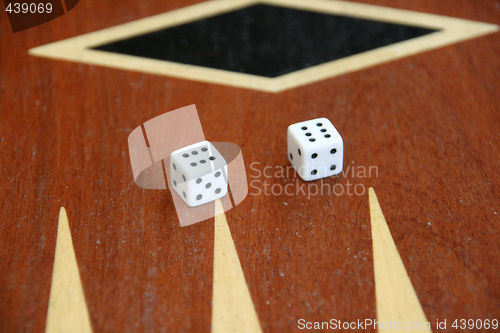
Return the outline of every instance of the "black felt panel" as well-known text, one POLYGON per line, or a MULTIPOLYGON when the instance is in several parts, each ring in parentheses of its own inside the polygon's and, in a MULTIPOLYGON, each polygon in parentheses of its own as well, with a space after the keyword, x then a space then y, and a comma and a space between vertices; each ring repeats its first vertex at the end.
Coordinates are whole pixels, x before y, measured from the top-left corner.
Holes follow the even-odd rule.
POLYGON ((327 62, 428 34, 436 31, 425 28, 388 23, 260 4, 197 21, 96 47, 94 49, 98 50, 200 66, 267 77, 275 77, 327 62))

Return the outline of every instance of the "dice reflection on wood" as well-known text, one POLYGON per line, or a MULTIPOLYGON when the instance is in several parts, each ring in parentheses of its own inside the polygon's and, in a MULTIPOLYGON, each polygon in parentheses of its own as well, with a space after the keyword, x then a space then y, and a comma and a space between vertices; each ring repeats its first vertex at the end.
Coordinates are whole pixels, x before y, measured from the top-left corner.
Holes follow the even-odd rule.
POLYGON ((331 122, 326 118, 319 118, 290 125, 287 132, 288 152, 288 157, 291 163, 301 178, 306 181, 314 180, 331 176, 338 174, 342 171, 343 163, 343 141, 341 136, 331 122))
POLYGON ((213 201, 226 195, 228 191, 227 178, 227 164, 225 160, 218 150, 208 141, 203 141, 180 149, 173 152, 170 159, 170 170, 172 185, 177 193, 188 206, 193 207, 213 201))

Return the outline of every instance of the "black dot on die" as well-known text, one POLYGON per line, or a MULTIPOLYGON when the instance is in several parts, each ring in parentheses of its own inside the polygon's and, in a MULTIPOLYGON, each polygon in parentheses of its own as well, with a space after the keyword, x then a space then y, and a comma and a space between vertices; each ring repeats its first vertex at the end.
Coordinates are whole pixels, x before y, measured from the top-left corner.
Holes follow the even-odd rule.
POLYGON ((201 165, 202 164, 206 163, 206 160, 200 160, 201 165))
POLYGON ((184 154, 182 155, 184 158, 188 158, 190 156, 188 154, 184 154))
POLYGON ((182 176, 184 181, 186 181, 186 178, 184 174, 183 176, 182 176))
POLYGON ((184 198, 186 198, 186 193, 184 191, 183 194, 184 198))
POLYGON ((309 141, 312 142, 316 141, 316 139, 314 138, 310 138, 309 141))
POLYGON ((199 153, 196 151, 192 151, 192 155, 196 155, 199 153))
POLYGON ((177 184, 175 180, 173 182, 174 186, 177 186, 177 184))
POLYGON ((298 151, 299 156, 301 156, 301 152, 299 148, 298 151))
POLYGON ((202 181, 201 177, 200 179, 199 177, 196 181, 197 184, 200 184, 202 181))
POLYGON ((178 170, 176 168, 176 165, 174 163, 173 166, 174 170, 178 170))
POLYGON ((203 152, 205 152, 209 149, 205 148, 201 148, 202 153, 203 152))
POLYGON ((305 130, 307 130, 307 128, 308 127, 304 126, 300 129, 305 130))
POLYGON ((212 161, 216 159, 214 156, 210 156, 209 159, 210 160, 212 161))
POLYGON ((312 134, 308 132, 309 133, 304 134, 307 136, 311 136, 312 134))
POLYGON ((194 167, 197 166, 197 163, 193 162, 194 163, 189 164, 194 167))
POLYGON ((327 130, 323 128, 324 129, 319 130, 324 133, 324 132, 328 131, 327 130))
POLYGON ((337 151, 335 148, 330 151, 331 154, 335 154, 337 151))
POLYGON ((330 168, 331 171, 332 169, 332 171, 336 169, 336 165, 332 165, 330 168))
POLYGON ((291 160, 293 160, 293 155, 290 153, 289 155, 291 160))
POLYGON ((219 171, 215 173, 215 177, 219 177, 221 174, 221 172, 219 171))
POLYGON ((211 187, 211 183, 207 183, 205 186, 207 189, 211 187))
POLYGON ((202 199, 202 195, 200 194, 196 196, 197 201, 198 200, 201 200, 202 199))
POLYGON ((216 194, 219 194, 221 191, 220 187, 219 189, 218 187, 215 191, 216 194))
POLYGON ((324 135, 325 138, 329 138, 332 136, 329 134, 324 135))
POLYGON ((318 155, 319 154, 315 153, 311 155, 311 158, 315 159, 316 157, 317 159, 318 155))
POLYGON ((319 127, 323 126, 323 124, 321 123, 317 123, 318 128, 319 127))
POLYGON ((317 174, 317 170, 312 170, 311 173, 311 175, 316 175, 317 174))

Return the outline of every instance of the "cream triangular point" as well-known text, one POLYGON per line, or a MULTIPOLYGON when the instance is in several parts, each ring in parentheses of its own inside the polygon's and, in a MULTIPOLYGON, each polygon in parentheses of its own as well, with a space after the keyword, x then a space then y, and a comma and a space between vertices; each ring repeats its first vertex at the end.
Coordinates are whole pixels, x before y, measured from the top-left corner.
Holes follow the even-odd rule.
POLYGON ((392 323, 392 329, 383 329, 381 325, 378 331, 391 332, 389 331, 399 332, 403 329, 404 330, 407 323, 411 324, 418 323, 419 329, 410 328, 410 332, 432 332, 429 325, 424 325, 428 322, 395 244, 385 219, 373 188, 369 188, 369 197, 373 248, 375 279, 377 320, 382 325, 384 323, 392 323), (399 330, 395 328, 396 321, 400 326, 399 330))
POLYGON ((49 302, 45 333, 85 333, 92 332, 92 329, 83 291, 69 227, 66 211, 62 206, 59 215, 59 219, 56 248, 49 302))
POLYGON ((251 297, 226 219, 221 202, 218 199, 215 204, 214 261, 212 325, 212 333, 224 333, 228 332, 235 333, 243 332, 254 333, 261 333, 262 331, 251 297))

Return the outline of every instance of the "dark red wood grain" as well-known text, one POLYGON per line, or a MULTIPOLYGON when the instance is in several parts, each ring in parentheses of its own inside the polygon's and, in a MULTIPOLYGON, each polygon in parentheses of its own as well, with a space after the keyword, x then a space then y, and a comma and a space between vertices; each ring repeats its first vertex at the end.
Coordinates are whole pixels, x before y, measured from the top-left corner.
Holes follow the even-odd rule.
MULTIPOLYGON (((374 187, 396 244, 429 322, 439 320, 500 318, 499 224, 500 88, 500 33, 493 34, 339 77, 274 94, 28 56, 30 48, 186 6, 197 1, 84 1, 57 20, 13 35, 6 14, 0 14, 0 332, 42 332, 45 326, 56 238, 58 212, 61 206, 66 207, 87 303, 95 332, 206 332, 210 330, 213 258, 213 220, 182 228, 178 224, 169 191, 143 190, 134 184, 126 140, 131 130, 159 114, 195 103, 208 140, 237 143, 242 149, 250 180, 285 185, 296 179, 258 176, 251 166, 287 166, 286 129, 291 123, 322 116, 330 118, 345 140, 345 166, 378 167, 378 177, 361 178, 350 175, 324 181, 328 184, 360 184, 374 187)), ((294 332, 301 317, 307 321, 350 320, 376 317, 368 195, 314 196, 259 195, 250 187, 250 196, 240 205, 226 213, 245 276, 264 332, 294 332)), ((362 2, 500 24, 500 4, 495 1, 416 1, 374 0, 362 2)))

